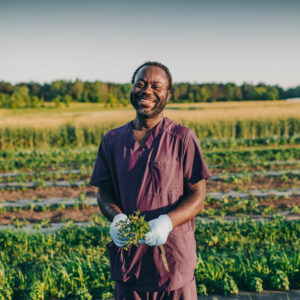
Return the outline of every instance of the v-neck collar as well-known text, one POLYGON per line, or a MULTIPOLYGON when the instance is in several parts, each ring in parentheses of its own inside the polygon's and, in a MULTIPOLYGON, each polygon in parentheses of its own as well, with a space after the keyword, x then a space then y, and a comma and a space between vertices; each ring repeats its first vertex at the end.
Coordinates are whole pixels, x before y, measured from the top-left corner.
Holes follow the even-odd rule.
POLYGON ((136 150, 145 148, 150 149, 151 146, 153 142, 154 138, 156 138, 158 134, 163 127, 163 125, 165 122, 166 117, 164 115, 162 119, 162 120, 157 123, 154 127, 144 146, 142 146, 135 140, 134 135, 133 121, 130 121, 128 124, 129 130, 131 134, 131 141, 133 146, 133 150, 136 150))

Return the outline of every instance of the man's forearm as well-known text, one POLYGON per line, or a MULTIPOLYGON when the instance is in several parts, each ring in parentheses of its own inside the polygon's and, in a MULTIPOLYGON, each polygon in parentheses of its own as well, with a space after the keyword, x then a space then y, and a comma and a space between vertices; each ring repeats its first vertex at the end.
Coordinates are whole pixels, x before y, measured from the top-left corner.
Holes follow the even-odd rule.
POLYGON ((183 200, 180 205, 168 214, 171 220, 173 225, 173 229, 182 224, 188 221, 194 217, 203 209, 205 201, 206 195, 206 180, 204 179, 197 183, 198 184, 193 185, 191 190, 188 194, 183 200))
POLYGON ((114 218, 117 214, 119 214, 123 213, 121 209, 117 203, 114 195, 112 192, 101 190, 99 189, 97 196, 97 201, 100 209, 102 213, 108 220, 112 222, 114 218))

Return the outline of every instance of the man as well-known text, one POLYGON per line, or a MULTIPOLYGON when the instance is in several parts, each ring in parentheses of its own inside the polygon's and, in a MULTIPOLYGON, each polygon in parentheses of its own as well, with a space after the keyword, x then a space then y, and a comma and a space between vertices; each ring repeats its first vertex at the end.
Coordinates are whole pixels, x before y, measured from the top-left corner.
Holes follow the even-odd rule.
POLYGON ((169 100, 172 88, 172 77, 167 67, 157 62, 147 62, 139 67, 134 73, 132 80, 133 85, 130 97, 131 102, 136 111, 136 118, 123 126, 110 131, 102 139, 90 184, 98 186, 99 190, 97 198, 99 206, 103 214, 111 221, 110 234, 113 241, 107 245, 108 254, 110 259, 112 279, 116 281, 115 299, 185 299, 190 300, 197 299, 194 271, 196 264, 196 246, 194 234, 195 215, 203 208, 206 195, 206 178, 211 175, 204 161, 198 140, 191 130, 163 116, 163 109, 169 100), (151 230, 138 247, 132 246, 127 252, 122 248, 126 241, 117 225, 118 220, 127 220, 127 216, 139 209, 149 223, 151 230), (164 245, 169 271, 164 267, 158 245, 164 245))

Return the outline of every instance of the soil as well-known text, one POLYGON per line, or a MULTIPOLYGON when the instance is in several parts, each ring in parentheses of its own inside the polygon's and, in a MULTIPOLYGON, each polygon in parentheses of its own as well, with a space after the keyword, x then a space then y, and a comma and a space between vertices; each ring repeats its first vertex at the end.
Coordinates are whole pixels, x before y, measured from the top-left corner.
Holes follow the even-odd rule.
MULTIPOLYGON (((5 212, 0 214, 0 224, 5 225, 14 223, 16 219, 24 222, 33 223, 38 223, 45 219, 49 219, 51 223, 56 222, 60 222, 68 220, 73 220, 76 222, 85 222, 83 221, 91 222, 91 216, 97 214, 102 213, 98 207, 88 207, 90 208, 72 209, 63 209, 61 208, 54 211, 37 212, 30 210, 24 210, 16 212, 5 212)), ((296 196, 294 197, 277 199, 272 201, 272 206, 283 209, 283 210, 294 205, 300 205, 300 196, 296 196)), ((217 202, 212 205, 205 205, 205 209, 212 207, 213 208, 218 208, 219 206, 217 202)), ((270 202, 266 201, 261 201, 260 205, 265 207, 270 205, 270 202)))
POLYGON ((0 224, 5 225, 14 223, 14 220, 17 219, 22 221, 26 221, 30 223, 38 223, 44 219, 48 219, 52 222, 60 222, 63 220, 73 220, 78 222, 91 221, 91 216, 94 214, 99 214, 101 210, 97 207, 90 207, 92 208, 76 209, 59 209, 54 211, 38 212, 27 210, 16 212, 6 212, 0 214, 0 224))
MULTIPOLYGON (((300 162, 299 164, 283 165, 255 166, 245 167, 223 168, 211 167, 209 168, 212 174, 220 174, 225 172, 228 173, 237 173, 246 171, 249 172, 262 171, 291 170, 299 169, 300 162)), ((66 180, 89 180, 92 172, 92 170, 85 175, 81 174, 46 174, 42 175, 43 180, 61 180, 59 181, 66 180)), ((34 181, 39 175, 34 173, 37 173, 31 170, 27 172, 32 172, 32 176, 27 175, 26 180, 29 181, 34 181)), ((16 177, 9 177, 1 178, 0 176, 0 182, 14 182, 16 177)), ((18 170, 21 175, 22 171, 18 170)), ((0 169, 0 174, 3 173, 0 169)), ((55 171, 54 169, 49 171, 55 171)), ((45 170, 46 172, 50 170, 45 170)))
POLYGON ((288 189, 298 187, 300 186, 300 181, 295 179, 294 179, 289 182, 283 182, 278 178, 255 178, 248 182, 244 182, 230 183, 218 181, 207 181, 207 192, 228 192, 232 190, 236 190, 244 192, 251 190, 259 190, 282 189, 288 189))
MULTIPOLYGON (((283 198, 273 199, 270 201, 259 201, 259 206, 262 207, 267 207, 271 205, 275 208, 280 208, 278 209, 286 210, 296 205, 300 206, 300 196, 292 196, 294 197, 283 198)), ((211 207, 215 209, 220 207, 220 204, 216 202, 211 205, 205 205, 204 208, 206 209, 211 207)))
POLYGON ((267 171, 286 170, 290 170, 299 169, 299 164, 293 164, 295 165, 290 164, 292 165, 276 165, 262 166, 264 165, 256 166, 243 167, 225 168, 227 169, 221 168, 209 168, 212 174, 219 174, 224 172, 229 173, 236 173, 245 171, 249 172, 262 171, 267 171))
POLYGON ((279 208, 284 210, 285 209, 293 206, 296 205, 300 206, 300 196, 295 196, 288 198, 284 198, 272 199, 272 201, 260 201, 260 206, 268 207, 271 203, 273 207, 279 208))
POLYGON ((26 199, 49 198, 78 198, 80 194, 85 193, 87 197, 96 197, 97 191, 97 187, 82 187, 78 188, 62 187, 52 187, 48 188, 39 188, 35 189, 17 190, 13 191, 5 190, 0 193, 0 200, 9 201, 19 200, 26 199))
MULTIPOLYGON (((69 220, 73 220, 77 222, 91 221, 91 217, 94 213, 99 215, 100 211, 98 207, 90 207, 81 209, 75 208, 63 209, 61 208, 53 211, 37 212, 30 210, 25 210, 14 212, 5 212, 0 214, 0 224, 9 224, 13 223, 15 219, 22 220, 26 222, 33 223, 39 222, 44 219, 48 219, 52 222, 59 222, 69 220)), ((76 188, 64 187, 38 188, 34 189, 16 190, 3 190, 0 194, 0 200, 9 201, 26 199, 49 198, 78 198, 80 194, 84 193, 88 197, 96 197, 98 188, 89 186, 87 187, 80 187, 76 188)), ((256 178, 248 182, 226 183, 219 181, 207 181, 207 192, 227 192, 233 190, 237 190, 245 192, 249 190, 255 190, 286 189, 300 186, 300 181, 296 179, 291 180, 291 182, 283 182, 278 178, 265 178, 256 178)), ((286 198, 272 198, 272 205, 278 208, 284 209, 296 205, 300 205, 300 196, 294 196, 286 198)), ((265 201, 261 201, 260 206, 269 206, 271 202, 265 201)), ((218 203, 214 203, 212 207, 217 209, 218 203)), ((210 208, 207 204, 204 208, 210 208)))
MULTIPOLYGON (((97 193, 97 187, 86 186, 88 187, 80 187, 76 188, 66 187, 60 187, 38 188, 34 189, 14 190, 5 190, 1 191, 0 196, 0 201, 10 201, 26 199, 49 198, 78 198, 80 194, 85 193, 87 197, 96 197, 97 193)), ((278 178, 254 178, 250 183, 242 182, 232 183, 217 181, 207 181, 207 192, 228 192, 232 190, 238 190, 243 192, 247 192, 249 190, 287 189, 300 186, 300 181, 294 178, 289 182, 283 182, 278 178)))

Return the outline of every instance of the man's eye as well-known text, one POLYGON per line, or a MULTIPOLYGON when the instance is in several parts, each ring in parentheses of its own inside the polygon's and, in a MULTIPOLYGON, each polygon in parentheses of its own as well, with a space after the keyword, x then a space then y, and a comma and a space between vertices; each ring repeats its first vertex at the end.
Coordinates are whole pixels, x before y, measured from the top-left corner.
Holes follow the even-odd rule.
POLYGON ((160 89, 161 87, 157 85, 153 85, 152 88, 155 89, 160 89))
POLYGON ((136 83, 136 87, 143 87, 145 85, 141 82, 137 82, 139 83, 136 83))

